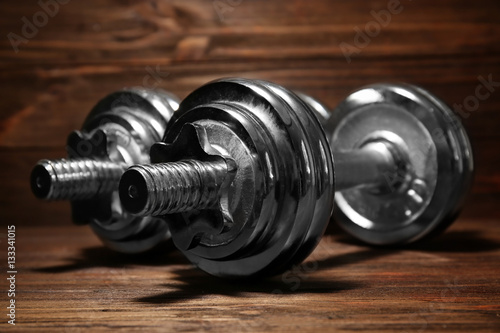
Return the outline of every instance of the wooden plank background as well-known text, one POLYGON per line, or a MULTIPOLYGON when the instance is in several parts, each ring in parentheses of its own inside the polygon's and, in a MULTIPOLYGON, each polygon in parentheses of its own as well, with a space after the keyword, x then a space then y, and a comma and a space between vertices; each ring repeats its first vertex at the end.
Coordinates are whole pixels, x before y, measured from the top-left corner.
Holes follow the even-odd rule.
POLYGON ((339 46, 342 42, 355 45, 356 30, 375 20, 371 12, 387 10, 393 0, 350 1, 304 0, 137 0, 62 1, 44 23, 38 0, 0 2, 0 179, 0 218, 2 225, 17 224, 23 244, 19 260, 25 260, 25 274, 20 285, 24 290, 25 309, 18 312, 28 329, 44 324, 46 330, 95 328, 132 329, 149 324, 149 329, 220 330, 234 331, 343 329, 380 331, 499 330, 499 222, 498 201, 500 197, 500 86, 463 120, 475 149, 476 179, 464 213, 443 241, 455 250, 432 252, 432 247, 386 256, 384 252, 346 243, 333 245, 341 263, 353 260, 354 264, 309 273, 310 281, 297 290, 275 298, 273 284, 242 289, 221 286, 214 278, 207 281, 215 288, 211 294, 203 287, 205 277, 174 255, 175 267, 159 268, 161 259, 138 267, 109 255, 100 269, 91 266, 99 255, 84 255, 73 272, 49 268, 98 245, 88 229, 71 226, 69 204, 36 201, 29 189, 28 178, 32 167, 38 159, 64 157, 66 135, 78 127, 94 104, 107 94, 124 87, 139 86, 164 88, 182 98, 199 86, 216 78, 234 76, 269 80, 317 98, 333 109, 350 91, 374 82, 406 82, 421 85, 454 106, 474 97, 480 76, 500 83, 500 2, 496 0, 413 0, 400 0, 400 10, 348 62, 339 46), (444 302, 434 303, 450 281, 458 280, 457 287, 466 292, 446 294, 444 302), (179 287, 171 270, 178 269, 177 264, 189 273, 178 273, 189 282, 179 287), (40 23, 30 37, 23 32, 24 20, 40 23), (13 33, 26 39, 15 51, 9 38, 13 33), (162 296, 162 281, 182 290, 162 296), (475 235, 483 235, 491 246, 485 249, 475 235), (335 275, 336 287, 327 282, 330 274, 335 275), (429 307, 439 305, 439 313, 429 307))
MULTIPOLYGON (((93 105, 106 94, 125 87, 140 86, 163 88, 183 97, 199 86, 213 79, 230 76, 266 79, 309 94, 333 109, 349 92, 364 85, 377 82, 405 82, 422 85, 451 105, 460 104, 470 95, 474 95, 479 76, 492 75, 493 81, 500 81, 500 5, 497 0, 457 1, 401 0, 398 14, 391 15, 389 23, 347 62, 339 46, 343 42, 355 45, 356 28, 364 30, 367 23, 374 21, 371 11, 387 11, 389 1, 264 1, 211 1, 98 1, 86 2, 74 0, 59 6, 57 13, 38 29, 36 36, 19 45, 17 54, 7 37, 10 32, 22 36, 23 17, 31 22, 42 9, 36 1, 3 2, 0 6, 0 30, 5 38, 0 39, 0 162, 4 190, 0 195, 1 219, 32 225, 69 223, 69 206, 65 203, 46 203, 37 201, 29 191, 28 178, 33 163, 42 158, 63 157, 66 137, 71 130, 78 128, 93 105)), ((500 91, 493 91, 464 122, 475 148, 477 170, 473 193, 466 214, 481 215, 499 198, 500 188, 499 154, 500 91)))

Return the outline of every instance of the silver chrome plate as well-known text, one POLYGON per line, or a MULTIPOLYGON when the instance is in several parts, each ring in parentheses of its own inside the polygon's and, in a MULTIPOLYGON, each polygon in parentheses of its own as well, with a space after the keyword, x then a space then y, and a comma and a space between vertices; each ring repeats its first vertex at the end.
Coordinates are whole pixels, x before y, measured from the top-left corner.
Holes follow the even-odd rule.
POLYGON ((408 85, 378 84, 363 88, 351 94, 334 111, 326 126, 335 162, 335 153, 358 149, 368 142, 379 141, 387 142, 398 150, 406 165, 406 171, 384 175, 390 190, 381 192, 365 187, 355 187, 335 194, 334 218, 347 231, 361 240, 374 245, 388 245, 412 242, 442 231, 454 220, 471 185, 473 166, 471 147, 464 128, 450 108, 426 91, 420 88, 408 85))

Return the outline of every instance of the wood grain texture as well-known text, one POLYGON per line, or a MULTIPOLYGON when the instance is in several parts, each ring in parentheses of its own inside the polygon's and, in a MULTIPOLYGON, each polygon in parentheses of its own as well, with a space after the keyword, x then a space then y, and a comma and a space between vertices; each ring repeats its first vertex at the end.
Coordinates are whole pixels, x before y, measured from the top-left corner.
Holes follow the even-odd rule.
MULTIPOLYGON (((401 13, 392 15, 388 23, 348 64, 339 46, 342 41, 354 45, 356 26, 362 30, 368 22, 374 21, 371 11, 379 12, 388 9, 388 1, 253 1, 243 1, 235 7, 225 7, 222 22, 212 1, 101 1, 91 3, 72 1, 59 6, 58 13, 27 42, 19 45, 19 52, 15 53, 7 36, 11 32, 22 35, 23 17, 30 21, 42 9, 36 1, 6 2, 0 3, 0 31, 6 36, 0 42, 0 87, 3 95, 0 101, 0 162, 0 171, 8 189, 0 197, 0 203, 17 209, 2 209, 0 219, 13 220, 19 213, 21 223, 32 224, 67 223, 68 209, 65 203, 42 204, 34 201, 27 185, 27 176, 32 165, 40 158, 64 156, 64 143, 69 132, 79 127, 94 104, 107 94, 124 87, 139 86, 163 88, 183 97, 206 82, 220 77, 237 76, 269 80, 316 97, 332 109, 351 91, 367 84, 378 82, 408 82, 424 86, 451 105, 462 104, 467 97, 475 94, 479 76, 492 75, 493 81, 500 81, 500 40, 499 3, 493 0, 471 1, 401 1, 401 13)), ((500 172, 496 166, 500 158, 500 151, 496 147, 499 137, 500 111, 500 91, 494 91, 463 122, 468 130, 475 148, 477 175, 473 193, 498 195, 500 191, 500 172)))
MULTIPOLYGON (((463 121, 473 144, 477 172, 472 192, 461 216, 448 232, 425 245, 397 250, 372 249, 355 243, 331 224, 328 235, 306 263, 285 274, 263 282, 230 283, 209 277, 193 268, 168 245, 146 256, 125 257, 105 250, 88 228, 71 226, 68 202, 45 203, 35 199, 29 189, 28 179, 31 168, 38 159, 63 157, 67 133, 80 127, 89 110, 106 94, 125 87, 138 86, 167 89, 182 98, 201 85, 216 78, 232 76, 269 80, 319 99, 332 109, 352 90, 376 82, 407 82, 423 86, 451 105, 461 104, 475 94, 481 77, 500 81, 500 2, 496 0, 401 1, 402 10, 347 62, 340 46, 342 42, 355 45, 356 31, 375 19, 371 13, 388 9, 388 0, 361 1, 301 0, 246 0, 229 2, 237 5, 216 9, 214 5, 229 1, 195 0, 121 0, 69 1, 15 52, 8 38, 10 32, 22 36, 23 16, 29 21, 42 10, 37 0, 0 2, 0 178, 0 220, 3 226, 15 224, 18 230, 18 331, 210 331, 214 332, 287 331, 369 331, 373 332, 500 331, 500 225, 498 207, 500 196, 500 87, 496 88, 463 121)), ((4 321, 0 322, 0 331, 8 330, 4 321)), ((2 249, 1 268, 6 263, 2 249)))
POLYGON ((454 225, 448 233, 432 242, 412 248, 383 250, 365 247, 338 233, 324 238, 318 248, 304 263, 272 279, 262 281, 230 282, 209 276, 189 265, 169 244, 163 244, 157 251, 146 256, 123 256, 105 249, 86 227, 22 227, 17 229, 18 250, 17 299, 17 328, 27 331, 61 332, 66 331, 130 331, 165 332, 182 331, 245 332, 261 331, 284 332, 294 331, 307 332, 336 331, 350 332, 362 330, 373 332, 494 332, 500 330, 499 280, 500 226, 495 220, 484 221, 478 225, 476 221, 465 219, 454 225))

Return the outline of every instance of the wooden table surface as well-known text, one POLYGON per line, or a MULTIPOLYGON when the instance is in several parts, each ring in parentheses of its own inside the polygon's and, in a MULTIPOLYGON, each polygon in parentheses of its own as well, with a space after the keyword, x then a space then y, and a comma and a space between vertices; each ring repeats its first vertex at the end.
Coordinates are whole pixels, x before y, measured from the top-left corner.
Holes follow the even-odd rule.
MULTIPOLYGON (((328 330, 361 331, 500 331, 500 167, 500 2, 496 0, 399 0, 344 1, 320 0, 99 0, 93 1, 31 0, 0 2, 0 186, 0 236, 7 234, 7 225, 16 225, 17 301, 16 327, 10 327, 1 311, 0 331, 16 330, 75 331, 98 330, 195 331, 313 331, 328 330), (137 86, 166 89, 182 98, 207 81, 230 76, 266 79, 313 96, 333 109, 348 93, 364 85, 379 82, 407 82, 423 86, 463 113, 460 117, 473 143, 477 173, 471 194, 459 219, 448 232, 429 243, 406 249, 374 249, 358 244, 333 227, 312 256, 302 265, 269 281, 234 283, 211 278, 194 269, 168 245, 153 255, 127 257, 105 250, 88 228, 71 226, 68 202, 48 203, 35 200, 28 187, 29 172, 38 159, 63 157, 67 133, 80 127, 91 107, 107 94, 125 87, 137 86)), ((2 257, 0 308, 7 312, 6 258, 2 257)), ((6 237, 0 237, 1 254, 6 256, 6 237)))
POLYGON ((447 233, 427 244, 405 249, 375 249, 359 244, 337 232, 324 238, 314 253, 303 263, 272 279, 260 281, 231 282, 209 276, 193 267, 167 243, 147 256, 125 256, 105 249, 86 227, 27 227, 17 230, 18 247, 17 304, 17 327, 25 330, 66 331, 93 330, 195 331, 204 330, 215 332, 288 331, 347 331, 430 332, 443 330, 469 332, 500 331, 500 298, 498 261, 500 257, 500 225, 494 220, 484 221, 479 225, 473 220, 463 219, 454 225, 447 233))

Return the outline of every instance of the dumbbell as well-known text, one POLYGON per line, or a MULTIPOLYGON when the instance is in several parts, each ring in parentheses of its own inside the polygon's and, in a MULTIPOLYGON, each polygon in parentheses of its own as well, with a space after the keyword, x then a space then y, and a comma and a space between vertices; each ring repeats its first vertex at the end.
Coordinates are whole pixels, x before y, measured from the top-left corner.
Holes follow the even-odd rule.
POLYGON ((213 275, 234 278, 260 277, 278 274, 306 258, 318 243, 330 219, 336 190, 337 217, 341 225, 357 237, 374 244, 399 244, 423 238, 444 227, 453 219, 470 184, 472 161, 470 146, 465 132, 448 107, 426 92, 412 86, 378 85, 362 89, 349 96, 331 116, 324 106, 310 97, 294 93, 270 82, 241 79, 222 79, 210 83, 196 90, 183 100, 167 127, 163 140, 151 147, 151 164, 131 166, 122 176, 119 186, 119 194, 124 208, 136 216, 163 216, 167 221, 174 243, 194 265, 213 275))
POLYGON ((164 221, 154 217, 135 217, 124 211, 117 192, 119 179, 127 167, 134 164, 149 162, 149 149, 152 144, 160 140, 173 113, 177 109, 179 102, 175 96, 160 90, 155 91, 138 88, 134 88, 110 94, 98 102, 86 118, 80 131, 74 131, 68 136, 67 145, 68 159, 40 160, 32 170, 30 183, 32 191, 37 198, 48 200, 71 200, 72 220, 77 224, 89 224, 97 236, 109 247, 120 252, 131 253, 141 252, 149 249, 169 236, 168 228, 164 221))

